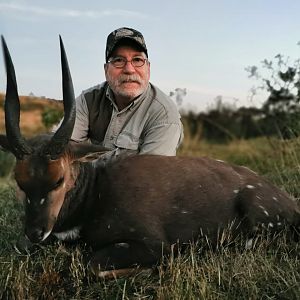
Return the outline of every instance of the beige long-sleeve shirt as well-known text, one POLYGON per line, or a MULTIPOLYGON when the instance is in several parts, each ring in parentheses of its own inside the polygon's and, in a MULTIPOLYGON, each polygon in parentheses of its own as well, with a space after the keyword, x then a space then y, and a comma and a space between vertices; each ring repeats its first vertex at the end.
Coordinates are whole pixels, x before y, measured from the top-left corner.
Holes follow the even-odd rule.
POLYGON ((117 155, 120 150, 129 150, 134 151, 140 154, 170 155, 176 155, 176 151, 182 140, 183 136, 183 129, 179 113, 175 104, 169 97, 152 84, 149 84, 145 92, 124 109, 119 111, 114 101, 113 94, 106 82, 82 92, 80 96, 76 98, 76 120, 72 136, 72 140, 79 142, 91 140, 91 142, 101 144, 105 147, 112 150, 113 155, 117 155))

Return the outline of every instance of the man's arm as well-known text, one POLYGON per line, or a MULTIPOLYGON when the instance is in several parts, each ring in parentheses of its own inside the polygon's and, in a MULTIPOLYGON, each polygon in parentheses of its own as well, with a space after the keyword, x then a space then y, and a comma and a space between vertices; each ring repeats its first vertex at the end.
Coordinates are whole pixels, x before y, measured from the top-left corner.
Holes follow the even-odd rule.
POLYGON ((176 151, 183 139, 183 133, 182 124, 173 123, 171 124, 160 124, 153 126, 149 129, 147 131, 144 136, 144 141, 140 148, 139 154, 146 154, 161 155, 172 156, 176 155, 176 151))
POLYGON ((74 127, 73 132, 71 138, 73 141, 80 142, 87 141, 88 139, 89 118, 89 114, 86 102, 83 93, 81 93, 76 99, 76 118, 74 127))

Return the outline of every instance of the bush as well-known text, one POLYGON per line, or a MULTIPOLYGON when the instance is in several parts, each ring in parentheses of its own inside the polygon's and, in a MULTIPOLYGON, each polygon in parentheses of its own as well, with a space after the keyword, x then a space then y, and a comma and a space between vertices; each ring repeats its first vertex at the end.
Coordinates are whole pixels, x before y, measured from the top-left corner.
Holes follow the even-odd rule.
POLYGON ((60 111, 56 109, 49 107, 51 108, 45 108, 43 112, 42 113, 42 121, 44 125, 47 129, 49 129, 54 125, 56 124, 62 119, 63 115, 63 111, 60 111))
POLYGON ((15 159, 13 155, 10 153, 0 151, 0 177, 6 177, 11 173, 14 163, 15 159))

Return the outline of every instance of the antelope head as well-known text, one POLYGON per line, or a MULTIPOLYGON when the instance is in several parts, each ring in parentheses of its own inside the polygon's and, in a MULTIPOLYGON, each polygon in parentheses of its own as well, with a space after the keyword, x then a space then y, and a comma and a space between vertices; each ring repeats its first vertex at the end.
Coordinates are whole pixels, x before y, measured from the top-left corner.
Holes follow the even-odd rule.
MULTIPOLYGON (((0 145, 6 150, 10 151, 16 157, 15 178, 18 186, 22 192, 25 203, 25 233, 32 242, 39 242, 45 240, 51 232, 56 222, 67 192, 71 190, 76 179, 76 175, 72 169, 72 163, 79 158, 69 141, 73 130, 76 114, 75 100, 72 81, 66 55, 61 37, 60 42, 62 73, 64 116, 63 122, 54 135, 39 135, 34 138, 27 140, 21 135, 19 123, 20 119, 20 104, 17 87, 15 72, 12 60, 4 38, 2 36, 2 44, 7 75, 7 86, 5 102, 5 113, 6 135, 0 135, 0 145)), ((85 155, 81 149, 80 153, 81 157, 85 155)))

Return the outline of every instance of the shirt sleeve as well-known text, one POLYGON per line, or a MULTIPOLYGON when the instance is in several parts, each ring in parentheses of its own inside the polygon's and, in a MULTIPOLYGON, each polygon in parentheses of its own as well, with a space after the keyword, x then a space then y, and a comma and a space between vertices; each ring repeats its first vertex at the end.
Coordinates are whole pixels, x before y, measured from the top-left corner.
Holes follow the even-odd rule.
POLYGON ((84 96, 83 92, 81 95, 76 98, 76 118, 74 127, 71 139, 77 142, 89 141, 88 140, 89 118, 89 114, 87 104, 84 97, 84 96))
POLYGON ((144 140, 139 150, 139 154, 148 154, 159 155, 174 156, 176 155, 176 151, 183 139, 183 130, 182 125, 179 121, 179 123, 163 124, 159 124, 150 128, 146 133, 144 137, 144 140))

